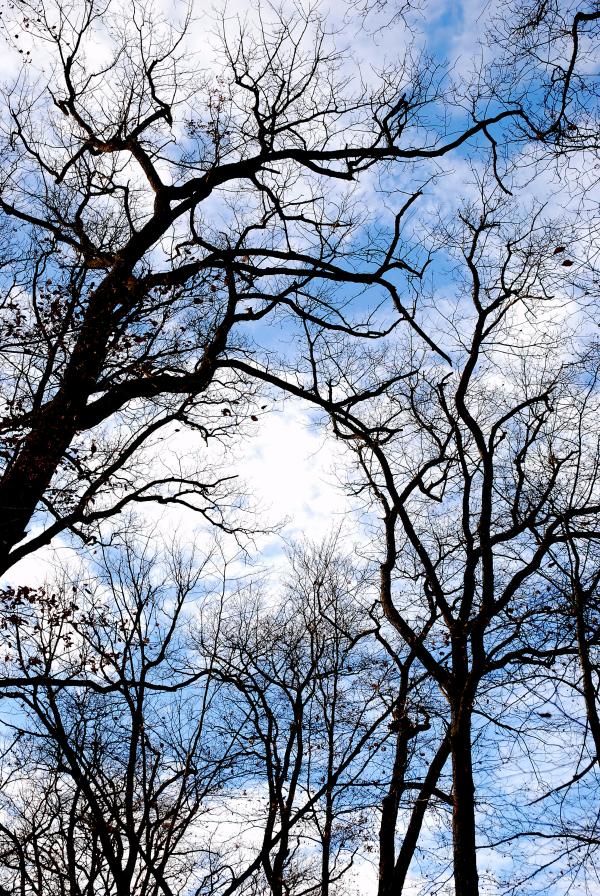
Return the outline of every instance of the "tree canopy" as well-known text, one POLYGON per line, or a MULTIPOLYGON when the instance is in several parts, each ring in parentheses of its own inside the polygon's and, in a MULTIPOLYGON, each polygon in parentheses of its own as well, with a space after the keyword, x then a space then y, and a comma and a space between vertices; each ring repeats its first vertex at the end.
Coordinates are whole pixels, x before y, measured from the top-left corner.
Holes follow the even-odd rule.
POLYGON ((598 885, 600 485, 598 245, 598 4, 560 1, 454 7, 344 0, 328 9, 285 3, 239 13, 201 3, 101 0, 14 0, 1 8, 4 61, 0 126, 0 568, 7 581, 0 591, 0 892, 24 896, 342 896, 348 894, 592 893, 598 885), (276 561, 260 535, 276 524, 250 503, 237 474, 269 408, 286 397, 308 408, 335 455, 339 483, 356 511, 341 529, 332 511, 326 540, 296 539, 276 561), (195 543, 179 544, 155 506, 199 522, 195 543), (55 559, 44 584, 32 574, 42 553, 55 559))

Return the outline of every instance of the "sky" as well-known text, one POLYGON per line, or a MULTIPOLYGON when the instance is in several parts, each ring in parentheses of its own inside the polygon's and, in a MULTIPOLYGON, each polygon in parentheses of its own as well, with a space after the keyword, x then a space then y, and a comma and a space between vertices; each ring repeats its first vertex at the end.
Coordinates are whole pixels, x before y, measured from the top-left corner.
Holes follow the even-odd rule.
MULTIPOLYGON (((207 449, 215 463, 240 475, 265 527, 274 529, 247 543, 245 554, 233 538, 223 538, 224 552, 235 559, 232 573, 254 566, 277 575, 285 573, 285 548, 295 540, 306 539, 317 542, 341 528, 344 546, 356 552, 371 550, 372 529, 361 524, 360 505, 342 488, 350 458, 311 409, 292 399, 269 398, 265 413, 261 415, 253 433, 232 448, 215 446, 207 449)), ((425 39, 435 58, 448 58, 456 76, 469 72, 477 52, 477 38, 484 35, 495 4, 475 0, 429 4, 416 18, 420 33, 417 42, 425 39)), ((357 27, 358 17, 354 14, 347 32, 352 51, 349 66, 360 59, 366 74, 404 51, 408 41, 400 23, 387 27, 390 4, 370 26, 357 27)), ((472 191, 472 172, 460 152, 439 165, 440 179, 426 190, 422 203, 424 214, 433 217, 440 208, 448 214, 472 191)), ((144 511, 148 523, 167 541, 176 531, 182 542, 205 541, 208 546, 212 536, 207 526, 187 511, 151 507, 144 511)), ((199 48, 204 69, 214 64, 209 34, 215 14, 215 4, 196 1, 188 39, 191 49, 199 48)), ((52 570, 55 557, 49 549, 23 561, 10 571, 9 581, 27 580, 32 586, 43 581, 52 570)), ((549 200, 548 213, 563 211, 561 195, 556 191, 557 174, 550 169, 542 179, 522 186, 522 202, 543 198, 549 200)), ((365 863, 359 869, 358 889, 366 895, 374 892, 374 870, 365 863)), ((194 436, 174 437, 162 446, 161 452, 194 450, 194 436)), ((239 0, 227 4, 227 16, 233 21, 237 15, 253 20, 257 10, 249 11, 247 3, 239 0)), ((376 214, 378 206, 377 183, 367 181, 361 200, 376 214)), ((348 11, 342 0, 329 4, 333 17, 341 21, 348 11)), ((58 544, 61 563, 75 554, 64 537, 58 544)), ((7 78, 12 64, 8 56, 0 57, 0 73, 7 78)), ((165 15, 182 8, 182 3, 163 0, 165 15)))

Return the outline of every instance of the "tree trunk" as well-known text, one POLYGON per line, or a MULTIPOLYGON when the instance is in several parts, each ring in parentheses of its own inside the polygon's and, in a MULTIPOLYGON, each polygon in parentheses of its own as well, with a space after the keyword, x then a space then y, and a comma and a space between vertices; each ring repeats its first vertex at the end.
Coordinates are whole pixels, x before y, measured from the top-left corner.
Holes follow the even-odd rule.
POLYGON ((394 717, 394 723, 398 726, 394 762, 392 773, 387 793, 383 799, 379 838, 379 881, 378 896, 391 896, 395 891, 395 840, 397 821, 400 799, 404 790, 404 783, 408 760, 408 747, 412 734, 413 729, 403 709, 399 715, 394 717))
POLYGON ((463 691, 456 699, 451 708, 452 713, 450 738, 451 742, 453 785, 453 808, 452 823, 455 890, 456 896, 478 896, 479 892, 476 851, 475 802, 475 792, 472 767, 471 735, 471 706, 463 691))
POLYGON ((26 528, 44 492, 49 485, 77 429, 78 419, 84 409, 104 364, 111 327, 110 321, 117 299, 127 293, 124 287, 118 288, 119 272, 109 274, 92 298, 74 350, 64 373, 63 381, 57 393, 39 412, 14 461, 0 481, 0 573, 4 573, 11 565, 9 551, 26 535, 26 528))
POLYGON ((582 676, 582 686, 586 711, 590 732, 593 738, 596 756, 596 762, 600 764, 600 719, 596 705, 597 696, 593 678, 593 668, 590 658, 587 640, 587 629, 585 619, 586 597, 580 585, 576 582, 574 590, 576 627, 579 660, 582 676))
POLYGON ((326 816, 322 839, 321 874, 321 896, 329 896, 330 887, 331 842, 333 818, 333 806, 330 793, 327 794, 326 816))

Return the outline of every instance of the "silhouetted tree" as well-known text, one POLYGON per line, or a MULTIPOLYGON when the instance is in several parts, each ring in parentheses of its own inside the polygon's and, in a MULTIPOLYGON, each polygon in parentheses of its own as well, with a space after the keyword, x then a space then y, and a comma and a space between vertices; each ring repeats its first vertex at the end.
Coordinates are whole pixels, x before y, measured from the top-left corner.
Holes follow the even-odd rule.
POLYGON ((410 188, 389 235, 366 238, 361 226, 364 210, 354 203, 350 186, 375 166, 435 160, 498 122, 520 113, 517 107, 480 120, 464 119, 459 129, 432 128, 429 111, 443 101, 434 73, 406 66, 385 73, 372 90, 346 72, 343 48, 336 48, 316 14, 265 14, 255 30, 224 20, 216 75, 195 76, 194 49, 186 43, 192 13, 179 27, 150 14, 147 4, 24 0, 7 11, 12 42, 20 55, 22 70, 4 93, 0 211, 5 226, 2 248, 2 476, 0 480, 0 567, 2 571, 64 530, 89 538, 95 524, 134 501, 156 501, 191 506, 225 529, 236 526, 221 514, 222 474, 166 461, 150 446, 181 423, 207 438, 224 438, 259 419, 252 381, 276 383, 299 395, 311 392, 311 379, 285 378, 285 369, 297 366, 285 351, 273 355, 276 327, 286 328, 286 346, 312 323, 329 333, 372 338, 406 320, 426 339, 401 281, 421 274, 401 240, 402 217, 419 193, 410 188), (351 296, 372 288, 374 299, 368 311, 353 310, 351 296), (376 311, 381 300, 392 302, 384 320, 376 311))
MULTIPOLYGON (((459 227, 443 233, 447 250, 461 258, 466 272, 464 291, 458 295, 456 311, 446 317, 446 346, 453 368, 417 357, 405 364, 415 370, 381 397, 332 418, 336 435, 353 446, 361 476, 354 488, 360 494, 367 488, 382 509, 386 555, 381 567, 381 600, 387 619, 423 670, 436 682, 448 706, 448 741, 442 740, 436 758, 436 774, 448 752, 452 762, 452 828, 456 894, 478 893, 476 791, 473 767, 473 719, 477 717, 480 688, 490 677, 500 698, 513 668, 529 670, 532 664, 550 664, 559 654, 575 652, 575 640, 557 625, 557 608, 551 610, 540 594, 555 565, 553 552, 574 536, 585 544, 596 541, 600 508, 597 348, 592 335, 584 352, 572 337, 585 340, 585 322, 574 313, 567 320, 552 291, 561 289, 561 246, 555 252, 547 226, 525 223, 520 230, 509 224, 511 207, 499 199, 466 209, 459 227), (470 309, 464 302, 467 287, 470 291, 470 309)), ((495 713, 486 706, 484 713, 493 720, 495 713)))

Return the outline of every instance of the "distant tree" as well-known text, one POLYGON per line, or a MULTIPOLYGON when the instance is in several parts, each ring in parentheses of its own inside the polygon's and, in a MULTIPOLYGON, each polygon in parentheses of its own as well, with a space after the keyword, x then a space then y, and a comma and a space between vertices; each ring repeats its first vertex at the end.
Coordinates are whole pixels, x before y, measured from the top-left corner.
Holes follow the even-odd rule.
POLYGON ((289 583, 283 594, 267 592, 259 583, 236 588, 210 557, 198 565, 176 553, 162 558, 148 545, 124 544, 122 554, 107 553, 94 574, 49 589, 7 588, 3 593, 3 679, 13 683, 4 689, 1 705, 4 751, 0 765, 0 885, 29 896, 109 894, 143 896, 186 894, 340 894, 348 891, 356 858, 371 848, 373 816, 380 799, 386 751, 394 740, 396 669, 373 635, 379 628, 365 611, 365 597, 373 599, 372 589, 359 568, 341 555, 335 538, 321 547, 297 548, 292 556, 289 583))
POLYGON ((321 546, 298 546, 291 555, 291 573, 283 598, 271 607, 263 605, 260 594, 244 589, 216 620, 220 631, 213 637, 204 625, 197 637, 215 644, 214 676, 229 686, 219 727, 227 741, 234 734, 240 761, 236 766, 237 803, 229 797, 225 803, 239 832, 233 849, 218 858, 232 877, 214 892, 232 893, 251 885, 274 896, 345 894, 355 858, 364 854, 365 836, 370 843, 373 814, 381 788, 382 752, 393 737, 389 725, 394 701, 395 677, 393 665, 372 636, 375 627, 365 615, 364 598, 371 590, 360 571, 340 553, 335 538, 321 546))
POLYGON ((598 534, 585 525, 583 534, 578 524, 565 523, 562 540, 555 545, 537 591, 539 603, 536 623, 520 654, 516 644, 512 664, 512 685, 531 695, 520 714, 512 712, 510 722, 519 738, 537 738, 546 744, 546 756, 531 748, 530 756, 538 777, 537 788, 531 788, 533 810, 522 814, 500 839, 499 848, 515 850, 522 859, 518 874, 505 884, 508 892, 519 892, 526 882, 542 878, 545 889, 562 885, 591 890, 598 884, 597 855, 600 844, 597 832, 600 809, 598 797, 600 780, 599 663, 600 629, 598 534), (556 756, 554 774, 548 772, 548 756, 556 756), (530 844, 545 861, 535 861, 530 844))
POLYGON ((189 613, 188 603, 198 596, 210 560, 196 565, 175 555, 161 575, 154 550, 127 545, 120 559, 71 586, 68 580, 51 589, 8 588, 2 593, 3 617, 3 674, 20 684, 4 690, 2 701, 3 736, 12 750, 4 755, 4 777, 0 794, 0 879, 8 892, 39 896, 109 894, 116 896, 171 896, 186 889, 198 865, 201 850, 194 832, 206 816, 206 799, 223 787, 230 769, 225 738, 217 746, 207 716, 219 690, 209 666, 192 673, 188 648, 182 637, 180 615, 189 613))

